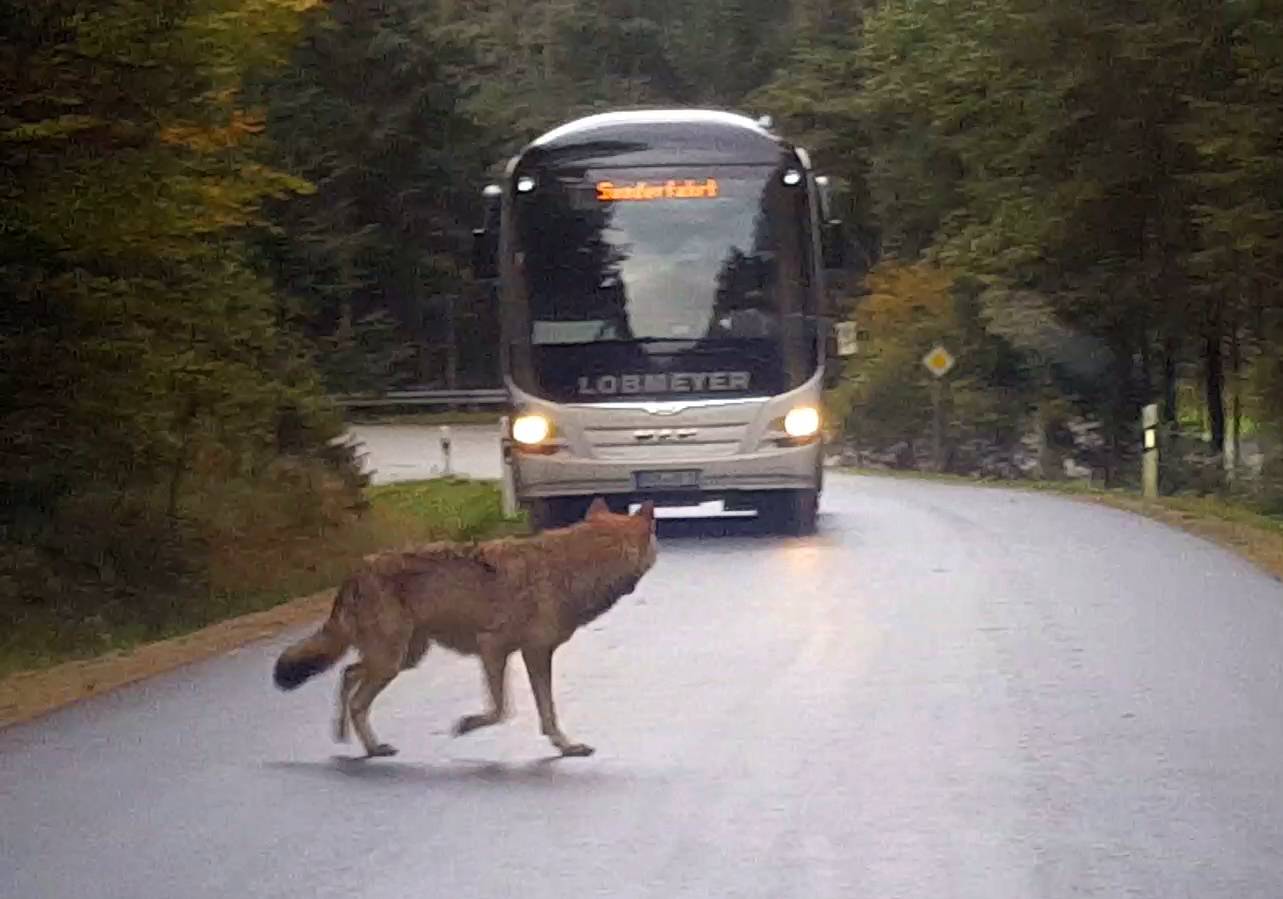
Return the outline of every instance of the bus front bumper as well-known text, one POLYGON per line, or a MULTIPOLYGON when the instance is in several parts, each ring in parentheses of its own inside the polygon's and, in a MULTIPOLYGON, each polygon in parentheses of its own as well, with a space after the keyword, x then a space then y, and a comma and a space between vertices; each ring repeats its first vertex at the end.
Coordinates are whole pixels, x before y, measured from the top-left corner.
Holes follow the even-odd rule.
POLYGON ((652 497, 659 503, 679 503, 688 498, 733 498, 734 494, 781 490, 819 489, 822 475, 822 442, 817 440, 802 446, 773 448, 752 453, 707 458, 667 459, 660 463, 591 459, 560 453, 546 455, 515 451, 511 455, 520 500, 590 495, 652 497))

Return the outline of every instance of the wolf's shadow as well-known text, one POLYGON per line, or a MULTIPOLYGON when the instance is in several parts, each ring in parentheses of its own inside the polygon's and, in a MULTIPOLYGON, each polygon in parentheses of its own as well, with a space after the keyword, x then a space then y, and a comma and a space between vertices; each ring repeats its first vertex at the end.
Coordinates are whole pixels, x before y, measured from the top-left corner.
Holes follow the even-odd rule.
POLYGON ((358 756, 333 756, 327 761, 269 761, 264 763, 265 768, 334 782, 343 781, 404 786, 408 784, 433 785, 468 783, 528 786, 559 788, 571 784, 618 781, 618 775, 591 768, 581 760, 567 759, 557 755, 518 764, 478 761, 463 761, 432 763, 417 763, 384 759, 368 759, 358 756))

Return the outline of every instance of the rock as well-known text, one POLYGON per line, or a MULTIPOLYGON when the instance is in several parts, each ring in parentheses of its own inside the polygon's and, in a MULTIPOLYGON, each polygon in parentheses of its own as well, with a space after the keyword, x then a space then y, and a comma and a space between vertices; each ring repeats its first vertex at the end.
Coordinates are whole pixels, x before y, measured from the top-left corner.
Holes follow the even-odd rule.
POLYGON ((1082 464, 1072 457, 1068 457, 1063 460, 1063 466, 1064 472, 1067 478, 1079 480, 1090 479, 1093 473, 1091 468, 1082 464))

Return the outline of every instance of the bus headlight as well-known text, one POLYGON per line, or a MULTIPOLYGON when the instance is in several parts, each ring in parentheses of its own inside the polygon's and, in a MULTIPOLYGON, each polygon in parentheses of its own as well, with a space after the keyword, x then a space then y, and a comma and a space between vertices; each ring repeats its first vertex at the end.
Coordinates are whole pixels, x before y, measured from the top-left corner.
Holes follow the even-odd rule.
POLYGON ((820 415, 816 408, 809 406, 799 406, 790 410, 784 418, 784 430, 792 438, 805 438, 815 436, 820 430, 820 415))
POLYGON ((511 430, 513 439, 518 443, 528 446, 535 446, 548 439, 552 432, 551 422, 545 416, 535 413, 519 415, 513 421, 511 430))

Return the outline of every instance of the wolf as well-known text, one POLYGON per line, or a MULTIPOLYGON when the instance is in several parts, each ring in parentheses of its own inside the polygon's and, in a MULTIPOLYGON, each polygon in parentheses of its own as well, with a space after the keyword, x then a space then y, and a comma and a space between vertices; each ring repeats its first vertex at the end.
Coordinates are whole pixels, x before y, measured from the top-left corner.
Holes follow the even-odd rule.
POLYGON ((328 620, 316 633, 285 649, 274 666, 274 682, 287 691, 335 665, 351 646, 359 652, 359 660, 344 667, 339 681, 335 736, 341 742, 347 739, 349 722, 370 758, 395 755, 396 748, 377 739, 368 721, 371 704, 400 672, 416 667, 433 643, 462 654, 480 656, 490 699, 489 710, 461 718, 453 728, 456 736, 499 723, 506 717, 505 670, 511 653, 521 651, 538 711, 542 732, 563 756, 588 756, 594 748, 571 740, 559 729, 552 694, 552 657, 558 647, 632 591, 658 558, 654 506, 648 502, 632 515, 612 513, 599 497, 581 522, 530 537, 497 539, 473 544, 444 542, 370 556, 340 585, 328 620))

